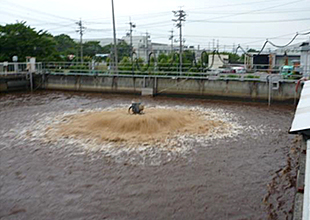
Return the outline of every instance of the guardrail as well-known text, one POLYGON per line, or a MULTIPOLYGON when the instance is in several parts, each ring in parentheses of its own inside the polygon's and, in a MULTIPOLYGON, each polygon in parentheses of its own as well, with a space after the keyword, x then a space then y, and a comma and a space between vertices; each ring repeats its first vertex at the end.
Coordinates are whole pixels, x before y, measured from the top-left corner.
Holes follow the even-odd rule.
MULTIPOLYGON (((21 62, 4 62, 0 63, 0 75, 5 75, 20 74, 24 74, 28 73, 31 68, 30 69, 30 65, 29 63, 21 62)), ((31 67, 34 68, 35 72, 40 73, 42 72, 42 63, 40 62, 37 63, 36 62, 34 67, 31 67)))
MULTIPOLYGON (((195 78, 202 78, 212 80, 232 80, 245 81, 249 80, 254 81, 268 81, 267 76, 271 74, 276 75, 282 80, 287 81, 297 80, 302 77, 299 75, 283 76, 279 75, 279 69, 263 69, 259 71, 253 72, 255 70, 251 70, 246 73, 240 74, 236 73, 226 72, 220 69, 214 70, 210 69, 193 67, 192 65, 188 64, 184 65, 184 70, 180 76, 179 66, 171 65, 167 63, 151 63, 155 65, 151 65, 139 67, 139 65, 129 66, 120 64, 118 68, 117 75, 130 75, 136 77, 140 75, 145 76, 172 76, 195 78)), ((98 63, 92 62, 76 63, 78 62, 44 62, 35 64, 35 72, 39 74, 43 72, 51 74, 76 75, 111 75, 115 74, 115 71, 110 69, 109 66, 98 63)), ((18 63, 16 62, 12 63, 4 62, 0 64, 0 75, 17 74, 26 74, 29 70, 29 64, 25 63, 18 63)))

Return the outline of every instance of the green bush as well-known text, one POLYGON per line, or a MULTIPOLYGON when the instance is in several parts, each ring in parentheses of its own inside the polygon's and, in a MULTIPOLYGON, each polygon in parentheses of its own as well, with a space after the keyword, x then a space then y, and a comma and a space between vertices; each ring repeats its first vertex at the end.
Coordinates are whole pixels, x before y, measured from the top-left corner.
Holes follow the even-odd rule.
POLYGON ((227 78, 240 78, 240 76, 238 75, 227 75, 227 78))
POLYGON ((259 76, 249 75, 247 75, 243 78, 261 78, 259 76))

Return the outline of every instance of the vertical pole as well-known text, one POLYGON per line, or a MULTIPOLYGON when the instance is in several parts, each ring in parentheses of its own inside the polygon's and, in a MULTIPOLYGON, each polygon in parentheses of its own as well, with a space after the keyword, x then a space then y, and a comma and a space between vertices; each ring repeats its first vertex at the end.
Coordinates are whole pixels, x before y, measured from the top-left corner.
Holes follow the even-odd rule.
POLYGON ((182 74, 182 49, 183 51, 182 45, 183 41, 182 43, 182 21, 185 21, 185 17, 186 15, 184 11, 183 10, 179 10, 177 11, 173 11, 175 17, 177 17, 177 19, 173 19, 171 20, 177 22, 176 27, 180 29, 179 32, 179 41, 180 45, 179 52, 179 68, 180 66, 179 72, 181 76, 182 74))
POLYGON ((78 54, 79 50, 78 52, 78 47, 77 44, 75 48, 75 53, 76 59, 75 60, 77 66, 79 61, 78 58, 78 54))
POLYGON ((81 18, 79 22, 76 22, 76 23, 79 27, 79 29, 75 32, 79 32, 80 36, 80 50, 81 60, 81 64, 83 64, 83 39, 82 41, 83 33, 85 28, 82 24, 82 21, 81 18))
POLYGON ((270 74, 268 80, 269 78, 269 83, 268 98, 268 106, 272 105, 271 104, 271 91, 272 81, 272 77, 270 74))
POLYGON ((18 68, 18 65, 15 61, 14 66, 14 72, 17 73, 19 72, 18 68))
POLYGON ((171 31, 171 35, 169 39, 171 40, 171 54, 173 51, 173 37, 174 39, 173 32, 175 31, 171 30, 170 33, 171 31))
POLYGON ((114 73, 117 74, 118 74, 118 61, 117 50, 116 35, 115 21, 114 8, 114 4, 113 0, 111 0, 112 6, 112 14, 113 26, 113 30, 114 46, 114 73))
POLYGON ((80 20, 81 27, 80 25, 80 46, 81 60, 81 64, 83 64, 83 43, 82 39, 83 33, 81 29, 82 28, 82 24, 80 20))
POLYGON ((306 61, 304 75, 305 76, 309 77, 308 70, 309 72, 308 59, 309 51, 307 51, 306 54, 306 61))
POLYGON ((146 34, 146 61, 149 62, 148 51, 148 38, 149 36, 147 31, 146 34))
POLYGON ((133 28, 132 22, 128 23, 130 24, 130 50, 131 62, 132 70, 132 74, 134 74, 134 70, 133 57, 133 52, 132 37, 132 26, 133 28))
POLYGON ((179 38, 180 44, 179 54, 180 64, 180 75, 182 75, 182 29, 181 20, 180 22, 180 40, 179 38))
POLYGON ((30 80, 30 87, 32 93, 33 91, 33 74, 31 70, 30 73, 30 78, 29 76, 30 80))

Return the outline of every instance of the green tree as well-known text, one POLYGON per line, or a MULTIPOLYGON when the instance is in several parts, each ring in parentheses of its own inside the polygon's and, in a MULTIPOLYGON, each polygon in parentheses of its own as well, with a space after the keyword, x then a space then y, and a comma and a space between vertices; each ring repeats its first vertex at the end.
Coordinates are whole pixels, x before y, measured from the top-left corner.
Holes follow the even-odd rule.
POLYGON ((251 48, 250 49, 249 48, 247 52, 249 53, 252 52, 259 52, 259 51, 252 48, 251 48))
MULTIPOLYGON (((122 41, 118 43, 117 48, 118 58, 118 62, 119 62, 125 57, 130 57, 130 45, 129 45, 124 41, 122 41)), ((114 53, 113 44, 111 44, 104 46, 102 49, 102 53, 106 53, 110 54, 111 52, 114 53)))
POLYGON ((119 71, 120 69, 121 73, 125 74, 129 74, 132 72, 129 70, 132 70, 132 65, 130 59, 127 57, 123 57, 123 58, 119 63, 119 71))
POLYGON ((84 55, 88 56, 93 57, 97 54, 104 53, 104 51, 99 41, 89 41, 85 43, 84 42, 83 47, 84 55))
POLYGON ((78 48, 78 44, 69 36, 65 34, 61 34, 54 37, 55 41, 56 41, 56 45, 55 45, 57 52, 59 52, 61 54, 66 56, 72 54, 76 54, 76 52, 78 48))
POLYGON ((183 71, 187 71, 191 68, 193 67, 195 59, 195 54, 194 52, 189 50, 185 50, 183 53, 182 58, 183 67, 183 71))
POLYGON ((19 57, 19 61, 25 61, 26 56, 36 57, 38 61, 53 59, 57 52, 55 48, 56 43, 52 35, 49 34, 45 31, 41 30, 37 32, 34 28, 26 25, 26 22, 19 22, 15 24, 8 24, 4 26, 0 26, 0 61, 10 61, 15 54, 19 57))
POLYGON ((225 52, 222 54, 228 55, 229 57, 229 63, 243 63, 243 61, 242 56, 241 58, 238 54, 234 53, 231 53, 225 52))

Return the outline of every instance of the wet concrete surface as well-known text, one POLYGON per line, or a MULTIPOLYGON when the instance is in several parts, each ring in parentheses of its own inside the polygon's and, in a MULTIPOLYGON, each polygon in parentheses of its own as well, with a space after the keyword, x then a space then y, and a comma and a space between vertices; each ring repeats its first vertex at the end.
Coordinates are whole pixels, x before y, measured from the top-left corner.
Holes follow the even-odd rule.
POLYGON ((40 92, 32 94, 5 94, 0 96, 0 219, 291 219, 295 189, 298 143, 296 137, 287 133, 294 113, 294 106, 279 105, 269 108, 263 103, 259 104, 196 99, 168 98, 163 97, 151 98, 143 98, 144 102, 150 105, 181 106, 193 106, 220 109, 233 115, 235 121, 247 129, 236 137, 212 140, 206 144, 196 143, 190 155, 180 155, 173 160, 155 165, 148 164, 134 165, 123 161, 116 161, 94 152, 84 152, 77 146, 67 147, 61 144, 55 148, 54 143, 41 143, 35 140, 21 140, 14 137, 12 130, 26 126, 41 115, 75 110, 79 108, 95 108, 130 103, 134 96, 52 92, 40 92))

